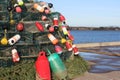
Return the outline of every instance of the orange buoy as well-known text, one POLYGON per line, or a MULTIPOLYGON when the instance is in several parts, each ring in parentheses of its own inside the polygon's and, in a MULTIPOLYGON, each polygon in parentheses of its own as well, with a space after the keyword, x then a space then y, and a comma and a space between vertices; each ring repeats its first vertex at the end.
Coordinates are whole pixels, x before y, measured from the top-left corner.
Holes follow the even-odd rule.
POLYGON ((46 56, 44 55, 47 54, 43 51, 39 52, 39 55, 35 63, 36 73, 37 73, 39 78, 42 80, 51 80, 51 78, 50 67, 49 62, 46 56))
POLYGON ((48 37, 52 43, 53 45, 54 43, 54 45, 58 43, 58 39, 57 39, 50 33, 49 32, 48 37))
POLYGON ((34 4, 34 8, 38 10, 40 12, 44 12, 44 8, 36 3, 34 4))

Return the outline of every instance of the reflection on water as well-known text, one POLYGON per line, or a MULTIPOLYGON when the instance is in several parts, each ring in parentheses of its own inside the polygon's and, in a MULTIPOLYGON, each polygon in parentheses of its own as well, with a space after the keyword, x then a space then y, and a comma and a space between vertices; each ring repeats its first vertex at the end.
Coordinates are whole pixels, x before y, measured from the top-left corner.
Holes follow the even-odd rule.
POLYGON ((96 64, 91 66, 90 72, 96 73, 100 73, 112 71, 120 70, 120 57, 114 56, 110 56, 99 54, 90 53, 84 52, 80 52, 80 54, 79 55, 83 57, 85 60, 95 62, 96 64))

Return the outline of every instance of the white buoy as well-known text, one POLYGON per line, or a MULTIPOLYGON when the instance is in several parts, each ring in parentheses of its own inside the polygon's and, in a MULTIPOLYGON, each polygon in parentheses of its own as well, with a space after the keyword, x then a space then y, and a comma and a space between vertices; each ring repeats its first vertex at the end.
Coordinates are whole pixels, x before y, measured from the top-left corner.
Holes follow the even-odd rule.
POLYGON ((13 45, 22 37, 18 34, 16 34, 16 35, 9 39, 8 42, 10 45, 13 45))

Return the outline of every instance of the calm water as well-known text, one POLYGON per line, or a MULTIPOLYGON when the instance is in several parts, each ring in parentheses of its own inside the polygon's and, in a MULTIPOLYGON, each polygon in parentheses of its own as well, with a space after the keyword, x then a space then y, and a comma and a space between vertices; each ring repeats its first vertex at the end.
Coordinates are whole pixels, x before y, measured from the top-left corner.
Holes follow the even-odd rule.
MULTIPOLYGON (((80 55, 81 56, 86 60, 95 62, 96 64, 92 66, 90 72, 97 73, 102 73, 112 71, 116 71, 120 70, 120 57, 114 56, 109 56, 100 54, 96 54, 87 52, 80 52, 79 56, 80 55)), ((71 32, 75 39, 74 43, 81 43, 96 42, 105 42, 116 41, 120 41, 120 31, 71 31, 71 32)), ((117 51, 115 50, 120 51, 120 47, 108 47, 108 50, 117 51)))
POLYGON ((71 33, 74 37, 75 39, 74 43, 82 43, 95 42, 107 42, 116 41, 120 41, 120 31, 86 31, 72 30, 71 33))

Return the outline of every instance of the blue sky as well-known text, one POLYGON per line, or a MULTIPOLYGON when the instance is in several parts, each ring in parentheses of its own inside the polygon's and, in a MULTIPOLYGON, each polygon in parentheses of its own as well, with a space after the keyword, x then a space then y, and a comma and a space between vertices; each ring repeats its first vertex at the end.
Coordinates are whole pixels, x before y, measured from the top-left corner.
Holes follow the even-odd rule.
POLYGON ((120 0, 41 0, 44 1, 53 3, 55 10, 56 11, 60 12, 61 13, 66 17, 66 21, 68 25, 73 26, 91 26, 89 27, 94 26, 94 27, 101 26, 120 26, 120 0))

